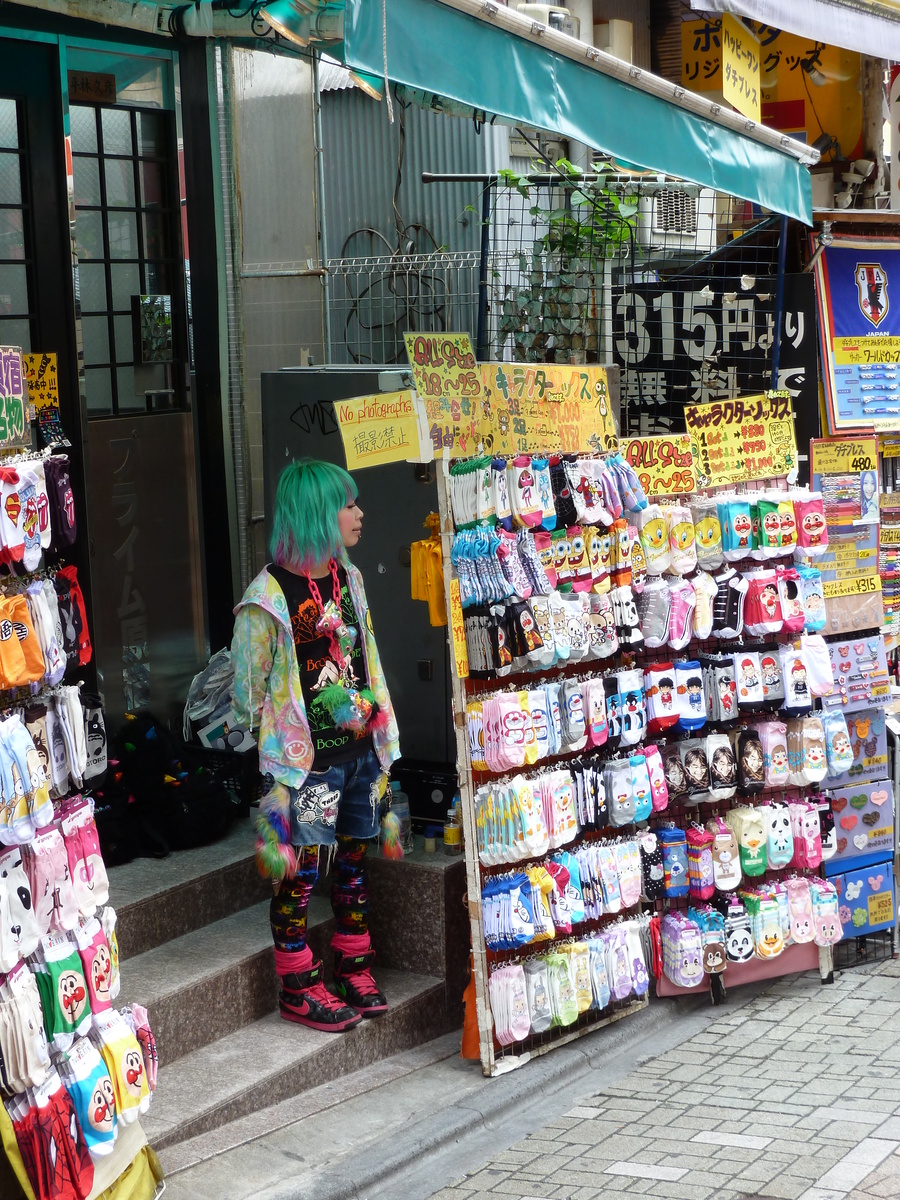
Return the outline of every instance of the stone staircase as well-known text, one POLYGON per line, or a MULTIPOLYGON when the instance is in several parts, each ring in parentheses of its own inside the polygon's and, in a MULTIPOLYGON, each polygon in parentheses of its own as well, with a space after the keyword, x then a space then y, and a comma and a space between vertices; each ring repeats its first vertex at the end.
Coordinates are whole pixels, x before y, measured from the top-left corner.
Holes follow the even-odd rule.
MULTIPOLYGON (((390 1012, 341 1035, 320 1033, 282 1020, 277 1011, 277 987, 268 922, 269 885, 259 878, 254 863, 252 822, 240 819, 227 837, 213 846, 174 854, 163 860, 141 859, 110 871, 111 902, 117 910, 122 982, 119 1004, 133 1001, 146 1005, 157 1041, 160 1063, 158 1089, 143 1124, 152 1146, 163 1152, 188 1141, 201 1146, 204 1134, 459 1027, 468 953, 468 926, 462 902, 466 877, 462 860, 416 852, 398 864, 370 854, 371 929, 378 956, 376 976, 391 1003, 390 1012)), ((312 896, 308 941, 330 968, 329 943, 334 923, 325 893, 312 896)), ((188 1165, 192 1155, 178 1154, 179 1166, 188 1165)))

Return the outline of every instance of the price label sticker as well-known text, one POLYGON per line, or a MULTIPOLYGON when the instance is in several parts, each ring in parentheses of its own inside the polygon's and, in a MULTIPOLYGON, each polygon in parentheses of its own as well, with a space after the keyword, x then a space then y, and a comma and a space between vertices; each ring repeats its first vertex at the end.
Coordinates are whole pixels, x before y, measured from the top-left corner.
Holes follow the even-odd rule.
POLYGON ((824 598, 829 599, 841 597, 870 594, 881 591, 881 581, 878 575, 869 575, 851 579, 827 581, 822 583, 824 598))
POLYGON ((868 896, 868 920, 870 925, 893 923, 894 915, 893 895, 889 892, 885 894, 876 894, 868 896))

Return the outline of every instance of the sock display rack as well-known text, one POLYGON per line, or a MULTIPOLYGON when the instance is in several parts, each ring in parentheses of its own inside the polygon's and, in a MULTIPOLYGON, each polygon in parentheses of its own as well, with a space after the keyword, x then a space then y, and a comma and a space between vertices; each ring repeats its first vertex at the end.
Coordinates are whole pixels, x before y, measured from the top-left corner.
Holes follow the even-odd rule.
POLYGON ((724 999, 726 986, 818 967, 827 978, 836 942, 893 923, 893 881, 877 856, 893 851, 892 791, 887 780, 884 707, 890 692, 884 640, 868 609, 827 588, 830 516, 821 491, 789 487, 785 478, 743 482, 684 495, 647 495, 627 461, 616 454, 467 459, 437 464, 446 597, 452 628, 453 704, 463 816, 481 1062, 492 1076, 646 1006, 651 977, 662 997, 707 987, 714 1002, 724 999))
POLYGON ((156 1052, 145 1009, 135 1004, 116 1010, 119 982, 116 913, 109 903, 109 884, 87 791, 107 770, 106 736, 100 699, 81 694, 81 684, 65 683, 90 663, 93 654, 86 611, 75 567, 64 563, 77 539, 75 509, 66 454, 51 451, 0 458, 0 555, 6 574, 0 586, 0 1139, 11 1170, 29 1200, 114 1200, 118 1190, 134 1199, 150 1197, 165 1187, 140 1125, 156 1080, 156 1052), (40 569, 45 552, 55 567, 40 569))

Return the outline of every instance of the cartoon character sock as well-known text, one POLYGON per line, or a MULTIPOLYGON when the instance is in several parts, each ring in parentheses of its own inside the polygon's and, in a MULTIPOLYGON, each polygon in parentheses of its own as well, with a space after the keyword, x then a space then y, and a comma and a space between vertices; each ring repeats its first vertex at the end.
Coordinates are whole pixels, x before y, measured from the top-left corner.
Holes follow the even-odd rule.
POLYGON ((712 571, 720 567, 724 560, 722 542, 722 532, 716 502, 713 498, 701 495, 692 498, 690 502, 690 511, 695 531, 695 543, 698 566, 704 571, 712 571))
POLYGON ((684 504, 674 504, 667 507, 665 511, 670 552, 670 570, 679 575, 687 575, 697 568, 697 557, 695 545, 695 533, 690 511, 684 504))
POLYGON ((678 719, 679 711, 674 664, 669 662, 649 664, 644 670, 644 688, 648 731, 652 733, 660 733, 674 725, 678 719))
POLYGON ((535 475, 528 455, 520 455, 508 464, 509 489, 515 525, 530 527, 540 526, 543 519, 543 505, 539 496, 535 475))
POLYGON ((15 847, 0 854, 0 945, 0 971, 10 972, 19 961, 34 952, 40 941, 40 932, 35 918, 30 884, 24 868, 21 848, 15 847))
POLYGON ((688 892, 688 876, 687 845, 684 831, 675 827, 665 826, 656 831, 661 846, 664 872, 664 891, 667 898, 677 898, 686 896, 688 892))
POLYGON ((133 1032, 129 1029, 122 1017, 114 1008, 95 1016, 90 1036, 92 1042, 99 1051, 113 1084, 118 1118, 123 1125, 130 1124, 149 1108, 150 1093, 145 1071, 142 1052, 133 1032))
POLYGON ((576 511, 567 475, 567 463, 573 460, 572 456, 565 457, 551 456, 549 460, 549 465, 556 517, 556 527, 564 527, 573 524, 577 521, 576 511))
POLYGON ((617 672, 621 729, 620 742, 623 747, 637 744, 642 738, 646 728, 646 714, 643 690, 643 673, 638 669, 627 669, 617 672))
POLYGON ((83 968, 88 990, 92 1012, 97 1013, 105 1011, 111 1007, 111 998, 109 992, 111 980, 111 955, 105 935, 98 920, 94 918, 79 924, 75 931, 76 944, 83 968))
POLYGON ((607 658, 616 653, 619 647, 619 641, 615 623, 615 612, 610 593, 600 594, 592 592, 589 596, 592 653, 595 658, 607 658))
POLYGON ((759 736, 763 751, 764 769, 766 786, 772 788, 783 788, 788 785, 789 775, 786 730, 785 722, 775 721, 765 721, 758 728, 759 736))
POLYGON ((824 629, 826 616, 821 573, 817 567, 806 565, 800 565, 797 569, 799 577, 800 589, 804 613, 804 627, 806 631, 811 633, 820 632, 824 629))
POLYGON ((85 1038, 78 1038, 67 1053, 59 1069, 61 1078, 70 1096, 90 1154, 96 1160, 111 1155, 118 1131, 114 1090, 107 1068, 95 1047, 85 1038))
POLYGON ((550 1028, 552 1020, 549 993, 549 981, 545 962, 539 958, 527 962, 524 966, 526 992, 531 1030, 535 1033, 544 1033, 550 1028))
POLYGON ((637 605, 641 628, 647 648, 654 649, 664 646, 669 638, 670 614, 672 599, 672 592, 665 579, 652 575, 647 581, 642 593, 637 601, 637 605))
POLYGON ((829 543, 823 500, 821 492, 794 492, 792 496, 796 522, 796 546, 793 553, 797 559, 819 557, 827 552, 829 543))
POLYGON ((781 869, 789 864, 793 856, 794 848, 790 814, 786 804, 773 803, 762 806, 762 810, 766 832, 766 843, 768 866, 774 869, 781 869))
POLYGON ((652 503, 638 515, 639 536, 647 570, 652 575, 661 575, 670 569, 671 557, 668 538, 668 529, 662 508, 657 503, 652 503))
POLYGON ((75 1036, 85 1036, 91 1026, 92 1018, 87 988, 82 966, 75 947, 65 934, 51 933, 40 940, 44 967, 35 975, 40 995, 47 1041, 58 1051, 69 1049, 75 1036))
POLYGON ((796 650, 790 645, 782 645, 779 652, 785 695, 783 709, 790 711, 808 711, 812 705, 812 698, 809 685, 809 669, 802 649, 796 650))
POLYGON ((720 733, 713 733, 706 736, 706 755, 709 766, 709 795, 716 801, 728 799, 734 795, 737 787, 737 765, 732 745, 727 736, 720 733))
POLYGON ((733 655, 734 672, 736 681, 738 704, 743 708, 756 708, 762 705, 765 698, 762 684, 760 658, 757 652, 745 649, 733 655))
POLYGON ((694 804, 699 803, 707 798, 709 786, 709 767, 705 749, 704 740, 685 740, 678 743, 680 751, 689 793, 689 803, 694 804))
POLYGON ((733 495, 723 495, 718 502, 719 519, 722 531, 723 555, 726 561, 731 562, 739 561, 749 556, 754 548, 751 513, 749 500, 733 495))
POLYGON ((705 829, 693 826, 686 831, 689 894, 693 900, 709 900, 715 892, 715 884, 712 851, 715 836, 705 829))
POLYGON ((502 527, 508 529, 512 529, 512 514, 510 505, 507 478, 507 463, 505 459, 499 457, 492 460, 490 480, 492 502, 498 522, 502 527))
POLYGON ((827 761, 827 774, 833 778, 845 773, 853 764, 854 758, 847 725, 843 712, 839 711, 831 711, 822 713, 821 719, 825 734, 827 761))
POLYGON ((664 873, 662 851, 655 832, 649 830, 640 834, 638 845, 640 852, 642 875, 642 894, 649 901, 654 901, 663 897, 664 893, 664 873))
POLYGON ((829 650, 821 634, 805 634, 801 634, 801 649, 807 668, 809 688, 812 695, 818 697, 831 695, 834 690, 834 681, 829 650))
POLYGON ((691 581, 679 577, 670 582, 669 629, 668 644, 671 649, 677 651, 683 649, 689 644, 693 630, 692 619, 696 603, 695 593, 691 581))
POLYGON ((712 854, 715 886, 719 892, 732 892, 740 885, 741 875, 739 849, 734 832, 718 815, 708 822, 707 828, 713 835, 712 854))
POLYGON ((711 576, 702 571, 689 580, 694 592, 695 602, 692 616, 693 636, 701 640, 706 640, 711 636, 713 625, 713 602, 717 594, 717 585, 711 576))
POLYGON ((684 662, 676 662, 675 667, 676 689, 679 716, 678 727, 685 732, 691 732, 700 728, 705 724, 707 708, 701 667, 697 660, 689 660, 684 662))
POLYGON ((594 747, 599 747, 606 743, 609 735, 606 713, 605 694, 602 681, 596 678, 590 678, 582 683, 583 704, 589 744, 594 747))

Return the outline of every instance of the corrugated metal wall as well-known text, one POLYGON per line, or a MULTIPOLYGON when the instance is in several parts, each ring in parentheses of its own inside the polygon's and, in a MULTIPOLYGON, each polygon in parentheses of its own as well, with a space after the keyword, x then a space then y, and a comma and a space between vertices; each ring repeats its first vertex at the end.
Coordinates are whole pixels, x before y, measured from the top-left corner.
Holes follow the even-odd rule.
MULTIPOLYGON (((322 116, 326 217, 326 258, 390 253, 398 244, 392 204, 401 138, 395 102, 395 124, 389 125, 385 102, 374 101, 355 88, 322 94, 322 116), (353 231, 369 227, 377 230, 390 242, 390 248, 358 238, 343 249, 353 231)), ((402 110, 406 136, 398 206, 404 225, 423 224, 432 234, 436 244, 452 251, 478 249, 480 238, 480 186, 476 184, 422 184, 421 171, 460 173, 487 173, 508 165, 508 128, 484 126, 479 134, 472 122, 436 114, 413 106, 402 110), (477 209, 475 214, 463 211, 469 203, 477 209)), ((416 243, 420 253, 433 248, 426 238, 416 243)))

